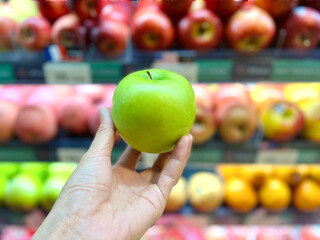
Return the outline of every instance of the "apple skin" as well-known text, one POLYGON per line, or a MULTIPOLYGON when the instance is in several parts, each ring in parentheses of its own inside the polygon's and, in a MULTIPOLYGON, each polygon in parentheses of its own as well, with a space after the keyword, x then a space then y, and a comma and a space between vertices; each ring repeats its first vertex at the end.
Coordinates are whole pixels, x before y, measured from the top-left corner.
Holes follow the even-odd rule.
POLYGON ((104 5, 104 1, 98 0, 72 0, 70 1, 71 5, 71 9, 77 14, 79 18, 83 21, 87 19, 92 19, 96 20, 101 12, 102 9, 104 5))
POLYGON ((45 18, 41 17, 33 17, 21 22, 18 26, 18 33, 17 35, 18 41, 21 47, 27 50, 34 51, 39 51, 44 49, 50 44, 51 38, 50 40, 51 28, 50 24, 45 18))
POLYGON ((196 109, 194 92, 189 82, 183 77, 175 73, 168 71, 156 69, 135 72, 127 76, 118 84, 113 97, 112 114, 112 118, 116 128, 124 140, 135 149, 142 152, 151 153, 161 153, 171 151, 181 137, 188 134, 194 122, 195 118, 196 109))
POLYGON ((39 0, 38 2, 38 6, 39 10, 44 17, 51 22, 53 22, 57 20, 59 18, 65 15, 70 13, 70 10, 66 1, 55 1, 39 0))
POLYGON ((320 11, 320 2, 316 0, 300 0, 300 5, 307 6, 315 9, 319 11, 320 11))
POLYGON ((221 105, 228 102, 236 102, 247 103, 251 103, 251 99, 250 94, 247 87, 245 85, 238 83, 234 83, 236 84, 220 84, 218 88, 213 97, 214 98, 213 102, 214 102, 216 106, 221 105))
POLYGON ((60 177, 65 177, 69 178, 75 170, 77 167, 77 163, 73 162, 52 162, 54 163, 50 163, 48 167, 48 178, 53 177, 62 176, 60 177))
POLYGON ((61 45, 67 48, 70 48, 79 46, 81 41, 80 36, 80 21, 77 15, 70 13, 72 14, 68 14, 61 17, 56 20, 52 27, 51 36, 52 41, 54 44, 61 45))
POLYGON ((105 21, 100 24, 98 28, 94 29, 92 33, 92 41, 98 50, 100 52, 104 55, 108 57, 115 57, 119 56, 124 53, 127 47, 127 42, 130 30, 128 26, 124 23, 116 21, 105 21))
POLYGON ((40 199, 41 193, 41 184, 38 178, 32 176, 28 174, 19 174, 12 179, 6 183, 5 190, 5 199, 6 205, 10 208, 14 210, 23 211, 29 211, 35 208, 38 204, 40 199))
POLYGON ((309 100, 304 102, 299 105, 299 109, 302 111, 305 121, 304 127, 302 132, 302 136, 306 139, 316 142, 320 142, 320 114, 319 116, 320 110, 320 101, 318 100, 309 100))
POLYGON ((189 133, 193 136, 193 144, 201 144, 206 142, 211 139, 216 132, 216 124, 214 116, 213 107, 211 100, 210 102, 211 95, 208 89, 205 85, 195 84, 193 88, 195 94, 196 104, 196 114, 195 121, 189 133))
POLYGON ((19 109, 18 106, 13 103, 9 101, 0 100, 0 143, 6 142, 10 140, 14 137, 14 131, 15 125, 17 118, 19 109))
POLYGON ((105 6, 103 8, 99 17, 99 22, 101 23, 105 21, 115 21, 119 22, 124 23, 129 26, 130 24, 132 12, 132 6, 130 1, 128 0, 121 0, 123 1, 111 2, 105 6))
POLYGON ((7 178, 5 176, 1 175, 0 176, 0 208, 4 202, 5 196, 5 185, 7 181, 7 178))
POLYGON ((243 4, 244 1, 242 0, 224 0, 222 5, 222 1, 220 0, 205 0, 207 8, 211 10, 215 13, 221 18, 225 21, 226 20, 233 15, 236 11, 240 9, 243 4))
POLYGON ((0 90, 0 100, 4 100, 9 101, 15 104, 20 107, 20 106, 24 105, 25 102, 27 98, 34 89, 36 87, 32 86, 28 86, 8 85, 4 85, 0 90))
POLYGON ((159 2, 159 5, 162 11, 168 15, 173 22, 175 22, 182 18, 182 17, 186 15, 193 1, 194 0, 164 0, 159 2))
POLYGON ((164 50, 170 48, 173 43, 174 39, 174 28, 169 18, 165 14, 160 11, 151 12, 141 10, 143 11, 138 11, 135 15, 133 19, 132 28, 132 40, 137 48, 143 50, 164 50))
POLYGON ((41 197, 41 204, 42 208, 49 212, 52 208, 54 204, 61 192, 63 188, 69 177, 67 176, 57 175, 59 176, 52 176, 47 179, 44 183, 42 188, 41 197))
POLYGON ((19 173, 24 173, 32 175, 33 177, 37 177, 40 181, 43 181, 47 176, 48 163, 40 162, 24 162, 20 164, 19 173))
POLYGON ((296 0, 287 0, 283 1, 273 0, 255 0, 253 1, 255 5, 263 9, 269 13, 269 14, 275 18, 279 18, 285 16, 297 5, 298 1, 296 0))
POLYGON ((20 163, 8 162, 0 162, 0 175, 8 179, 13 177, 14 176, 19 172, 20 167, 20 163))
POLYGON ((56 135, 58 131, 58 126, 56 114, 54 112, 48 105, 44 104, 27 104, 20 109, 15 126, 15 133, 18 138, 22 141, 26 143, 35 144, 39 144, 46 143, 52 140, 56 135))
POLYGON ((319 43, 320 21, 320 12, 316 10, 309 7, 303 7, 301 6, 294 9, 293 11, 284 22, 281 28, 286 31, 286 35, 284 43, 284 47, 287 48, 299 49, 300 50, 313 49, 317 47, 319 43))
POLYGON ((257 114, 255 109, 252 105, 248 103, 234 102, 225 102, 217 106, 216 113, 216 120, 218 125, 218 129, 219 135, 223 140, 229 143, 240 143, 245 142, 251 139, 257 130, 258 124, 257 114))
POLYGON ((96 103, 102 101, 105 92, 105 88, 103 85, 95 84, 82 84, 80 85, 76 85, 75 88, 75 93, 78 94, 87 96, 93 103, 96 103))
POLYGON ((166 204, 164 212, 174 212, 178 211, 186 205, 187 201, 187 195, 186 191, 187 183, 186 179, 183 177, 181 177, 176 185, 173 187, 166 204))
POLYGON ((207 9, 199 9, 201 10, 192 11, 187 15, 181 19, 178 25, 178 31, 179 41, 184 48, 190 49, 203 50, 207 50, 215 48, 219 46, 222 40, 223 36, 223 26, 221 21, 214 13, 207 9))
POLYGON ((0 17, 0 33, 1 37, 0 42, 0 52, 4 51, 13 50, 13 46, 16 39, 15 40, 15 36, 17 25, 16 21, 13 20, 13 19, 5 17, 0 17))
POLYGON ((271 140, 279 142, 288 141, 294 139, 301 131, 304 125, 304 120, 302 112, 298 108, 297 106, 291 103, 284 101, 279 101, 269 106, 269 108, 263 112, 262 116, 262 120, 264 127, 266 137, 271 140))
POLYGON ((241 52, 248 53, 256 53, 269 46, 272 41, 276 31, 276 26, 274 21, 270 15, 265 11, 255 6, 245 5, 235 13, 229 20, 226 29, 226 35, 228 43, 231 47, 241 52))
POLYGON ((92 111, 93 105, 89 98, 84 95, 75 95, 67 98, 63 99, 59 106, 58 115, 60 126, 68 132, 73 135, 79 136, 83 136, 89 133, 88 124, 88 120, 90 112, 92 111))

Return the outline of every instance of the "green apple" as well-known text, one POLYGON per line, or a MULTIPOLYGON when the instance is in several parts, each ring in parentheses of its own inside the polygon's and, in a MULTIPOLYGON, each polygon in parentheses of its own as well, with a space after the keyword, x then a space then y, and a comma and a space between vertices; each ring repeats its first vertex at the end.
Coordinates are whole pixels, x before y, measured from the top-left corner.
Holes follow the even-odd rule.
POLYGON ((56 176, 60 175, 62 176, 66 176, 69 178, 76 168, 77 167, 77 163, 73 162, 53 162, 55 163, 50 163, 48 167, 48 177, 52 176, 56 176))
POLYGON ((194 122, 196 109, 195 100, 195 96, 191 84, 183 77, 175 73, 165 70, 153 69, 134 72, 127 76, 118 84, 113 97, 112 114, 112 118, 116 128, 124 140, 135 149, 147 153, 159 153, 171 151, 179 139, 183 136, 188 134, 194 122))
POLYGON ((0 174, 1 176, 5 176, 6 178, 10 178, 14 176, 19 170, 20 165, 19 163, 11 162, 0 162, 0 174))
POLYGON ((53 176, 48 178, 45 182, 42 188, 41 206, 47 211, 50 211, 52 207, 57 199, 62 189, 66 182, 67 182, 68 178, 67 176, 57 175, 59 176, 53 176))
POLYGON ((47 175, 48 163, 40 162, 25 162, 21 164, 20 169, 20 173, 26 173, 34 176, 39 177, 40 180, 44 180, 45 179, 47 175))
POLYGON ((5 202, 8 207, 14 210, 18 210, 27 211, 31 210, 37 206, 40 200, 41 194, 41 183, 37 177, 32 176, 28 174, 18 174, 12 179, 6 183, 5 190, 5 202))
POLYGON ((9 180, 4 176, 0 175, 0 206, 4 203, 5 193, 5 188, 6 182, 9 180))

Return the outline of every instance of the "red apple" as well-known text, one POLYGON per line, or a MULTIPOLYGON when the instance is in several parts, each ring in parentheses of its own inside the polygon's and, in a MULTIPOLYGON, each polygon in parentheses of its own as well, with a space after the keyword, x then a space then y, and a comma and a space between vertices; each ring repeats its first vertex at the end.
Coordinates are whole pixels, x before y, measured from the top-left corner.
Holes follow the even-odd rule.
POLYGON ((311 7, 318 10, 319 12, 320 10, 320 1, 316 0, 300 0, 300 5, 311 7))
POLYGON ((221 21, 214 13, 207 9, 202 9, 198 10, 192 11, 183 18, 182 18, 178 25, 178 32, 179 40, 181 44, 184 48, 190 49, 203 50, 207 50, 215 48, 219 46, 222 40, 223 36, 223 26, 221 21))
POLYGON ((214 101, 216 105, 222 104, 228 102, 236 102, 247 103, 251 103, 251 99, 250 94, 246 86, 242 84, 237 83, 235 84, 220 84, 217 91, 215 92, 214 97, 214 101))
POLYGON ((149 0, 142 0, 138 2, 138 6, 136 10, 136 13, 144 11, 155 12, 161 11, 159 3, 159 1, 149 0))
POLYGON ((17 25, 17 23, 12 19, 5 17, 0 17, 0 37, 1 35, 0 42, 0 52, 3 51, 12 50, 14 46, 13 47, 13 43, 15 42, 15 36, 17 25))
POLYGON ((103 98, 105 93, 105 87, 101 85, 95 84, 82 84, 84 85, 79 85, 75 86, 75 93, 78 94, 87 96, 92 102, 98 102, 102 101, 103 98))
POLYGON ((80 45, 80 21, 76 14, 68 14, 59 18, 53 25, 51 35, 52 42, 55 44, 65 46, 63 47, 69 48, 76 47, 80 45))
POLYGON ((89 116, 92 111, 93 105, 91 101, 86 96, 82 95, 75 95, 64 99, 61 103, 58 110, 59 121, 62 128, 69 132, 69 133, 74 135, 81 136, 88 134, 88 120, 89 116))
POLYGON ((51 28, 50 24, 45 18, 41 17, 32 17, 22 22, 18 25, 18 32, 17 36, 19 43, 21 47, 27 50, 36 51, 42 50, 47 47, 50 43, 50 36, 51 28))
POLYGON ((258 124, 257 114, 254 107, 251 104, 247 103, 238 102, 234 101, 235 102, 229 101, 231 102, 225 102, 217 106, 216 113, 216 118, 218 125, 218 129, 220 137, 225 141, 231 143, 239 143, 244 142, 251 139, 257 130, 258 124))
POLYGON ((130 25, 132 10, 132 6, 130 1, 126 0, 121 0, 123 1, 111 2, 105 6, 103 8, 99 17, 99 22, 110 21, 118 21, 127 24, 128 26, 130 25))
POLYGON ((253 0, 255 5, 265 10, 275 18, 277 18, 285 16, 287 14, 297 5, 298 1, 299 0, 285 0, 281 1, 277 0, 253 0))
POLYGON ((38 0, 38 6, 40 11, 43 16, 51 22, 53 22, 64 15, 65 15, 71 12, 68 6, 67 1, 59 0, 58 1, 38 0))
POLYGON ((142 11, 136 13, 133 19, 132 28, 132 39, 136 47, 143 50, 164 50, 170 48, 174 40, 174 29, 172 24, 169 18, 165 14, 160 11, 151 12, 142 10, 142 11))
POLYGON ((14 128, 18 114, 19 108, 17 105, 12 102, 3 100, 0 100, 0 143, 6 142, 12 139, 14 135, 14 128))
POLYGON ((52 140, 56 136, 58 129, 58 125, 56 116, 51 107, 45 104, 27 104, 20 109, 15 127, 15 132, 17 136, 21 141, 32 144, 38 144, 45 143, 52 140))
POLYGON ((303 49, 312 49, 318 46, 320 37, 320 12, 316 10, 309 7, 296 7, 293 11, 288 17, 283 24, 282 27, 286 32, 285 42, 284 43, 284 47, 288 48, 303 49))
POLYGON ((100 52, 106 56, 111 57, 116 57, 124 53, 125 49, 126 50, 129 33, 129 27, 124 23, 116 21, 105 21, 100 24, 98 28, 94 29, 92 33, 92 41, 98 50, 100 52))
POLYGON ((262 115, 262 120, 264 127, 265 135, 268 139, 280 142, 284 141, 288 141, 293 139, 299 135, 304 125, 304 120, 302 112, 298 108, 297 106, 291 103, 284 101, 278 101, 269 106, 269 108, 264 111, 262 115))
POLYGON ((227 40, 230 46, 235 49, 242 52, 249 53, 253 53, 258 52, 263 49, 269 46, 272 41, 275 34, 276 28, 275 22, 272 18, 267 12, 260 8, 255 6, 245 5, 233 15, 228 22, 226 29, 227 40))
POLYGON ((194 0, 163 0, 159 3, 162 11, 165 13, 175 22, 180 19, 187 14, 188 11, 193 1, 194 0))
POLYGON ((101 10, 105 4, 105 1, 103 0, 71 0, 71 7, 81 20, 83 21, 87 19, 97 19, 99 15, 101 12, 101 10))
POLYGON ((238 10, 240 9, 244 1, 242 0, 222 0, 224 1, 218 0, 205 0, 206 2, 207 8, 208 8, 214 12, 220 17, 224 20, 226 20, 231 16, 238 10))
POLYGON ((195 121, 190 131, 193 137, 193 144, 201 144, 206 142, 212 138, 216 131, 216 125, 213 112, 213 106, 211 100, 211 94, 208 89, 206 85, 198 84, 194 84, 193 89, 195 94, 196 102, 196 116, 195 121))

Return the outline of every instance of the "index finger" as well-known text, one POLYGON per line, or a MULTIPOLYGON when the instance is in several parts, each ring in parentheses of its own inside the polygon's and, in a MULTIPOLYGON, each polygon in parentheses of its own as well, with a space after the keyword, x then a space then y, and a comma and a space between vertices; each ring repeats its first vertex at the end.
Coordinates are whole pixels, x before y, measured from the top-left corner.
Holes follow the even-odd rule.
POLYGON ((157 184, 164 197, 167 199, 173 187, 178 181, 181 176, 189 157, 192 145, 192 136, 189 134, 188 136, 184 136, 180 139, 172 153, 171 157, 170 158, 163 168, 161 173, 157 184))

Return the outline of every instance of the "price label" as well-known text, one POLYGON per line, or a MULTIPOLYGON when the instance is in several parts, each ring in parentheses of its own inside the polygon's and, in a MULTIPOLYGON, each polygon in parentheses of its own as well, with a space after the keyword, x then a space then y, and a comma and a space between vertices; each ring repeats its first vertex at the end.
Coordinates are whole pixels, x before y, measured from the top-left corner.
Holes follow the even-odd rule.
POLYGON ((57 151, 57 156, 59 161, 64 162, 78 162, 82 159, 83 155, 87 152, 87 149, 85 148, 58 148, 57 151))
POLYGON ((256 163, 273 164, 294 164, 298 162, 299 156, 299 152, 298 150, 290 149, 281 149, 277 150, 266 150, 258 152, 256 158, 256 163))
POLYGON ((43 67, 44 74, 46 82, 49 84, 85 84, 90 83, 92 82, 91 69, 90 65, 86 63, 45 63, 43 67))
POLYGON ((152 68, 158 69, 162 69, 174 72, 179 74, 183 76, 191 83, 196 83, 198 82, 198 78, 199 68, 198 64, 193 62, 187 62, 183 63, 179 62, 161 62, 157 61, 152 64, 152 68))

